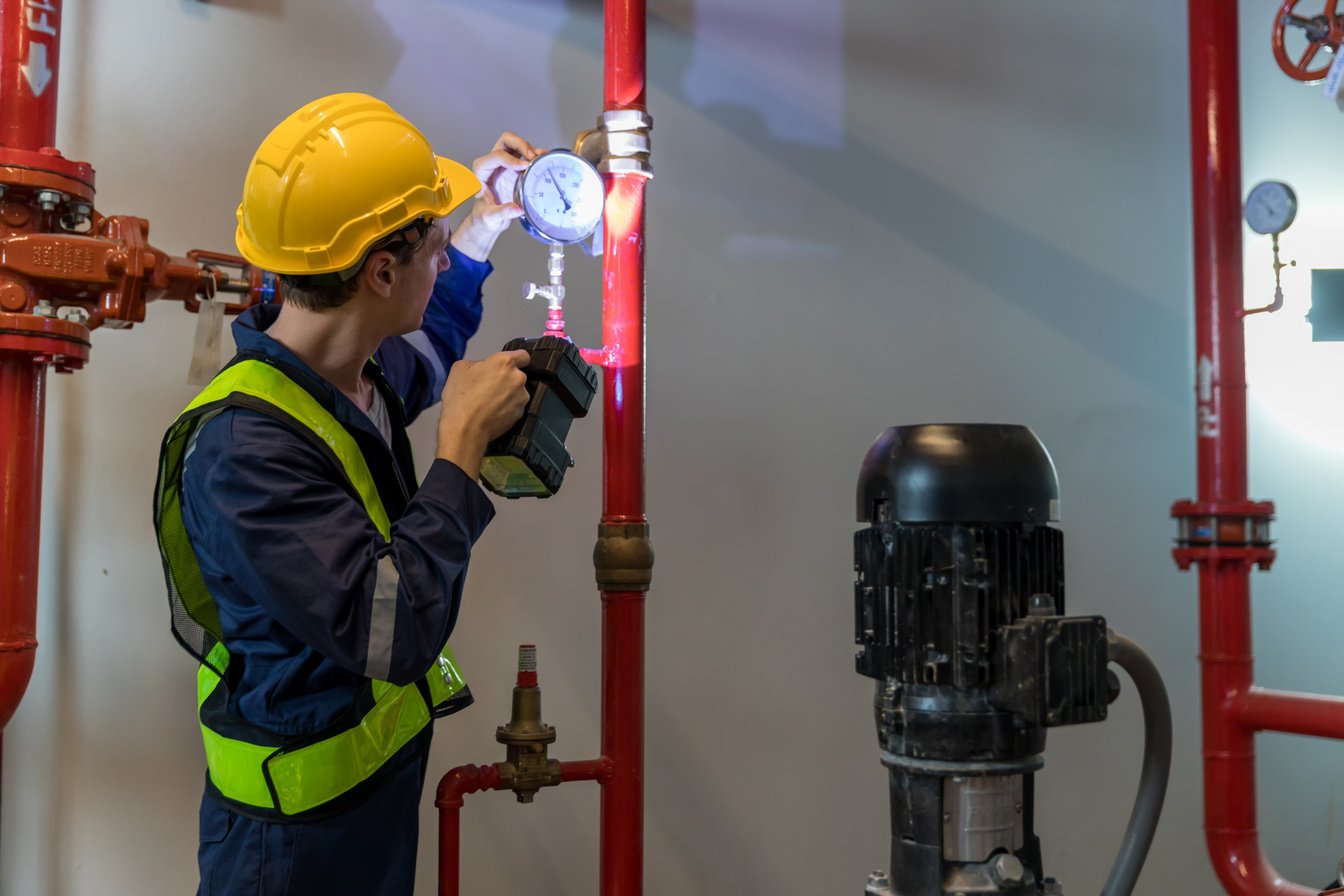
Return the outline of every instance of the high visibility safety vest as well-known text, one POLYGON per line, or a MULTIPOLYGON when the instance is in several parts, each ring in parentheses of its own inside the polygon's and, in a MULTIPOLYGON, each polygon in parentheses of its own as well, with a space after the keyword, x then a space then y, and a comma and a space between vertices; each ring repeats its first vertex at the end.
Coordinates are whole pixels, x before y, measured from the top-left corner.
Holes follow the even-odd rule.
POLYGON ((228 713, 230 656, 223 641, 217 606, 206 586, 182 519, 182 472, 192 436, 206 420, 227 407, 245 407, 284 422, 335 458, 380 534, 390 540, 391 525, 366 460, 353 437, 317 399, 278 368, 262 360, 243 358, 226 367, 187 407, 166 434, 161 451, 155 522, 168 585, 174 635, 201 663, 198 673, 198 708, 210 782, 225 800, 247 814, 274 821, 321 814, 324 807, 366 782, 371 782, 395 755, 428 729, 432 719, 462 709, 473 700, 449 647, 445 644, 434 667, 418 683, 402 686, 370 678, 345 719, 317 735, 298 738, 278 735, 228 713))

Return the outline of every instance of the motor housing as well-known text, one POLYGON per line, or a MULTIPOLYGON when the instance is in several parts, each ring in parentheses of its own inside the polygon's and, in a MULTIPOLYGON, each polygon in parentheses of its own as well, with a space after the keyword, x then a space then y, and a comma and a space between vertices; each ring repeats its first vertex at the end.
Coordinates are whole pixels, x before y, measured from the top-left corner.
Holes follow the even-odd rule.
POLYGON ((857 489, 858 520, 868 525, 854 535, 857 672, 876 679, 875 716, 883 764, 889 768, 892 840, 890 877, 871 879, 866 892, 886 896, 938 896, 957 893, 1038 894, 1060 891, 1043 873, 1039 842, 1033 830, 1033 773, 1041 767, 1047 727, 1104 720, 1110 698, 1105 620, 1098 616, 1065 617, 1063 532, 1050 524, 1058 519, 1058 482, 1048 453, 1028 427, 992 424, 937 424, 891 427, 881 434, 864 459, 857 489))

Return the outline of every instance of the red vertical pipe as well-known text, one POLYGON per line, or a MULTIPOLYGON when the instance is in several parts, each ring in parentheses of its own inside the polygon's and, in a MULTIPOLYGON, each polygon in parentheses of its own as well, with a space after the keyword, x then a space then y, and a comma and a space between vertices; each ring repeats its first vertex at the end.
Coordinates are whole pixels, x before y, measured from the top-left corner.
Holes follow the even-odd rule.
MULTIPOLYGON (((1214 505, 1244 504, 1247 499, 1246 401, 1241 236, 1241 181, 1237 5, 1226 0, 1189 0, 1189 27, 1197 391, 1197 452, 1199 501, 1214 505)), ((1215 870, 1225 890, 1238 896, 1306 896, 1319 892, 1284 881, 1262 854, 1256 829, 1254 731, 1232 715, 1231 707, 1252 689, 1252 673, 1249 559, 1220 556, 1215 546, 1199 561, 1203 743, 1206 841, 1215 870)))
POLYGON ((1189 10, 1194 238, 1194 272, 1196 292, 1196 336, 1198 375, 1197 402, 1199 500, 1204 501, 1245 501, 1247 496, 1245 355, 1242 316, 1241 174, 1238 59, 1236 6, 1222 0, 1191 0, 1189 10))
POLYGON ((1249 691, 1252 672, 1249 578, 1246 570, 1238 565, 1213 562, 1200 566, 1202 701, 1204 748, 1204 788, 1206 840, 1214 869, 1226 891, 1237 896, 1315 896, 1320 891, 1289 883, 1274 869, 1260 848, 1256 819, 1254 730, 1239 723, 1229 712, 1229 701, 1249 691))
POLYGON ((611 762, 611 773, 601 792, 600 853, 600 893, 604 896, 638 896, 643 890, 643 786, 644 592, 603 592, 602 699, 602 755, 611 762))
MULTIPOLYGON (((645 388, 644 175, 620 172, 607 174, 608 199, 604 231, 604 343, 609 352, 604 372, 604 440, 603 523, 609 524, 640 524, 645 522, 645 388)), ((611 771, 602 788, 600 834, 600 893, 604 896, 639 896, 643 890, 644 591, 603 591, 602 753, 611 771)), ((644 0, 605 0, 604 110, 644 109, 646 17, 644 0)))
MULTIPOLYGON (((0 421, 4 421, 6 435, 0 442, 0 732, 9 721, 22 697, 32 673, 35 649, 37 562, 39 533, 46 362, 37 352, 0 351, 0 421)), ((0 148, 33 151, 54 143, 60 0, 0 0, 0 148)))
POLYGON ((0 421, 4 421, 5 435, 0 441, 0 732, 8 724, 24 693, 32 673, 36 646, 36 610, 45 387, 46 367, 27 352, 0 351, 0 421))
POLYGON ((645 449, 644 300, 644 193, 646 178, 634 175, 608 175, 607 206, 604 231, 604 289, 603 336, 607 354, 604 369, 604 431, 603 522, 608 523, 645 523, 645 449))
POLYGON ((439 896, 460 896, 460 805, 448 805, 439 808, 439 896))
POLYGON ((646 49, 646 10, 644 0, 606 0, 604 18, 605 31, 604 48, 604 109, 609 110, 632 108, 645 109, 646 49))
MULTIPOLYGON (((645 177, 610 174, 605 234, 604 340, 610 355, 604 371, 604 439, 603 522, 609 524, 645 523, 645 483, 643 197, 645 177)), ((611 773, 602 790, 600 833, 600 891, 603 896, 637 896, 642 892, 643 866, 644 591, 603 591, 602 680, 602 755, 611 762, 611 773)))
POLYGON ((55 141, 61 0, 0 0, 0 147, 33 151, 53 145, 55 141))

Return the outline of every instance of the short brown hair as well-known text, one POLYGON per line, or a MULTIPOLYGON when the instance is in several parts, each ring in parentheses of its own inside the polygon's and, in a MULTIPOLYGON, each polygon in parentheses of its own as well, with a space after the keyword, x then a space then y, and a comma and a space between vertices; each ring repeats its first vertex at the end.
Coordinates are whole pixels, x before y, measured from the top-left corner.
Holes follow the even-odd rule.
POLYGON ((281 276, 283 300, 306 310, 321 311, 342 307, 358 289, 358 277, 369 255, 376 251, 391 251, 397 265, 405 265, 424 247, 426 235, 433 224, 433 218, 420 217, 410 222, 372 244, 351 273, 343 272, 314 275, 281 276))

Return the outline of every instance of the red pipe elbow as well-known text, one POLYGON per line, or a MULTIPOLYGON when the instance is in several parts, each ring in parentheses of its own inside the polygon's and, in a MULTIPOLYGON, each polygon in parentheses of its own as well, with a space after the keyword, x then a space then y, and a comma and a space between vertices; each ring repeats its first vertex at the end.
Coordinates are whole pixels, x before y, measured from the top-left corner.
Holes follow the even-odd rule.
POLYGON ((26 691, 34 666, 36 641, 29 641, 26 646, 21 642, 0 642, 0 731, 3 731, 14 714, 26 691))
POLYGON ((1208 849, 1216 873, 1223 886, 1231 896, 1319 896, 1320 890, 1287 881, 1271 865, 1260 850, 1257 833, 1254 829, 1237 831, 1207 829, 1206 834, 1208 849))
POLYGON ((468 764, 451 769, 442 778, 437 788, 435 805, 440 809, 460 809, 464 804, 463 795, 470 793, 498 789, 500 785, 500 776, 498 768, 494 765, 474 765, 468 764))

